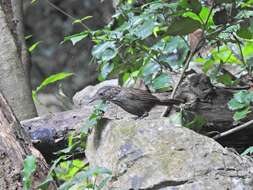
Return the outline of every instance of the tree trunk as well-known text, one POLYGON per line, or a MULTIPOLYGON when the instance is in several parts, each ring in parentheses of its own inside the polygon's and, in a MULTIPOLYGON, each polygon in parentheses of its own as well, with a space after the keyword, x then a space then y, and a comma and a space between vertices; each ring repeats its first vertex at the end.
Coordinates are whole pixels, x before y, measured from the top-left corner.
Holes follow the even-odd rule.
POLYGON ((10 1, 4 0, 0 2, 0 89, 4 95, 7 99, 12 109, 19 120, 22 120, 30 118, 35 117, 37 114, 31 95, 31 88, 28 81, 28 73, 29 73, 27 64, 28 64, 27 54, 24 42, 24 36, 22 30, 22 16, 17 14, 21 14, 21 8, 19 3, 22 3, 22 1, 10 1), (17 3, 14 5, 11 3, 17 3))
MULTIPOLYGON (((0 174, 1 172, 0 181, 0 189, 9 190, 17 190, 22 189, 22 175, 21 177, 23 167, 23 163, 26 156, 31 154, 35 156, 37 161, 37 167, 36 171, 33 176, 32 183, 33 181, 33 187, 35 187, 44 180, 47 174, 48 170, 47 165, 44 160, 40 153, 33 147, 29 137, 24 131, 20 124, 16 118, 7 102, 3 96, 1 92, 0 93, 0 141, 1 145, 0 152, 0 159, 1 165, 0 174)), ((54 183, 53 185, 52 183, 50 189, 55 189, 54 183)))

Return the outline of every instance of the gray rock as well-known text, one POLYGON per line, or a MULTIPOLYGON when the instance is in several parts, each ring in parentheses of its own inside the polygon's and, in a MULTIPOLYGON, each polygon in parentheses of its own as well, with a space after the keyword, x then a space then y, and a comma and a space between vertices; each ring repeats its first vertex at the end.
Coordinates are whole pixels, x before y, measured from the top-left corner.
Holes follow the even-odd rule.
MULTIPOLYGON (((117 86, 118 84, 118 80, 116 79, 110 79, 112 80, 107 80, 97 84, 94 86, 88 86, 86 87, 82 90, 76 93, 73 98, 74 107, 78 109, 80 108, 82 109, 86 107, 87 106, 91 106, 96 105, 98 101, 94 101, 93 103, 89 103, 89 101, 94 95, 100 87, 111 85, 109 86, 117 86)), ((116 105, 112 103, 110 103, 107 110, 108 110, 104 116, 113 119, 123 119, 121 118, 128 119, 135 118, 137 117, 133 115, 123 110, 123 109, 116 105)), ((153 118, 157 118, 161 115, 165 108, 164 106, 155 106, 157 107, 153 108, 149 114, 149 119, 153 118)), ((158 93, 154 95, 161 99, 167 99, 168 95, 168 93, 158 93)))
POLYGON ((118 80, 116 79, 110 79, 112 80, 107 80, 100 83, 94 86, 88 86, 86 87, 82 90, 78 92, 73 96, 73 100, 75 107, 80 108, 88 104, 90 98, 96 93, 98 89, 104 86, 117 86, 118 84, 118 80))
POLYGON ((171 124, 168 119, 164 118, 151 120, 147 118, 142 120, 112 120, 94 128, 91 134, 88 138, 86 155, 91 166, 99 166, 107 168, 112 171, 113 176, 113 180, 110 184, 110 188, 116 188, 122 190, 138 189, 147 190, 203 190, 207 189, 220 190, 248 190, 253 189, 253 162, 246 157, 242 157, 223 147, 214 140, 196 133, 186 128, 171 124))

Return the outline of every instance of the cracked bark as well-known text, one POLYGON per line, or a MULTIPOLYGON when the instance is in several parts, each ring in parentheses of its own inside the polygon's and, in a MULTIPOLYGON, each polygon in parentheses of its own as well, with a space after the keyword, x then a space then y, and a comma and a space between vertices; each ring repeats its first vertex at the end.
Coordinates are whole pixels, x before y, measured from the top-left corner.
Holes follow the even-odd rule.
MULTIPOLYGON (((0 162, 1 166, 0 171, 1 174, 0 179, 0 189, 11 190, 19 190, 23 189, 22 184, 22 175, 23 163, 26 156, 31 154, 35 156, 37 161, 37 169, 32 178, 33 186, 34 187, 44 180, 48 172, 48 168, 46 163, 42 156, 33 146, 28 135, 26 134, 24 130, 20 125, 19 121, 16 118, 6 100, 3 96, 0 91, 0 141, 1 145, 0 150, 0 162)), ((51 184, 51 189, 55 189, 54 184, 51 184)))

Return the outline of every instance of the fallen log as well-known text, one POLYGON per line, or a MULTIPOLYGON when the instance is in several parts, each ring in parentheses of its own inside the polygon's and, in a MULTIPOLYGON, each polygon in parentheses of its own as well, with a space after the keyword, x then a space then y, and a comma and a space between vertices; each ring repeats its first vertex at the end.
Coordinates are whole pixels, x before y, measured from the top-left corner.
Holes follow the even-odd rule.
MULTIPOLYGON (((94 92, 88 86, 89 90, 84 89, 85 93, 78 97, 80 100, 75 100, 78 104, 79 108, 78 109, 49 115, 22 121, 21 124, 30 135, 36 148, 40 150, 46 158, 55 152, 65 147, 69 133, 74 131, 78 133, 91 113, 93 107, 88 105, 89 96, 93 96, 94 92)), ((182 84, 177 95, 180 98, 184 97, 186 101, 191 103, 190 106, 186 103, 183 107, 187 116, 186 117, 186 122, 191 122, 195 116, 200 116, 205 119, 206 122, 200 130, 195 130, 202 134, 211 137, 235 127, 236 126, 233 119, 233 112, 228 108, 227 103, 233 96, 233 94, 237 91, 225 88, 212 88, 212 91, 208 101, 202 99, 207 95, 205 93, 210 91, 205 86, 207 82, 206 80, 198 80, 203 81, 204 85, 200 83, 196 86, 201 86, 202 89, 195 89, 196 85, 192 85, 191 81, 182 84), (193 99, 196 102, 192 102, 193 99)), ((253 144, 252 136, 253 134, 253 129, 250 124, 248 128, 229 135, 216 140, 225 147, 232 147, 240 152, 253 144)), ((104 117, 112 119, 116 119, 125 118, 132 119, 134 116, 126 112, 119 107, 114 105, 110 105, 107 112, 105 113, 104 117)), ((154 119, 160 117, 165 107, 158 106, 150 112, 148 117, 143 119, 154 119)), ((169 115, 173 115, 174 111, 179 111, 180 107, 174 107, 169 115)), ((253 116, 251 113, 245 120, 244 122, 251 120, 253 116)), ((157 96, 162 96, 161 94, 157 94, 157 96)), ((238 126, 241 123, 237 123, 238 126)))

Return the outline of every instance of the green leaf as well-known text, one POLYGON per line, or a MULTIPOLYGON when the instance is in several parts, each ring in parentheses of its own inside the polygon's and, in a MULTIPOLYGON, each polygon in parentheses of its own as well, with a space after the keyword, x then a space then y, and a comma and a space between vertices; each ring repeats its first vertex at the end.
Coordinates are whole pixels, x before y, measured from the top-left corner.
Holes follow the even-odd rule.
POLYGON ((105 80, 112 71, 114 67, 114 64, 112 64, 108 62, 104 64, 103 63, 101 70, 99 78, 101 80, 105 80))
POLYGON ((93 16, 86 16, 80 19, 77 19, 72 22, 72 24, 82 23, 82 21, 87 20, 93 18, 93 16))
POLYGON ((23 178, 24 190, 29 190, 31 187, 31 182, 32 184, 31 177, 34 172, 35 172, 36 168, 36 158, 32 155, 29 156, 28 155, 24 161, 24 167, 22 173, 23 171, 23 178))
POLYGON ((35 93, 37 93, 50 84, 51 84, 64 79, 73 75, 73 73, 63 72, 60 73, 52 75, 47 78, 37 87, 35 91, 37 92, 35 93))
POLYGON ((116 47, 115 42, 107 41, 108 42, 104 42, 93 47, 92 51, 92 55, 98 59, 102 60, 102 62, 107 62, 114 58, 117 55, 118 51, 116 47))
POLYGON ((142 72, 143 76, 146 76, 154 74, 156 72, 160 71, 161 67, 160 69, 160 65, 154 62, 150 61, 150 62, 144 65, 142 69, 142 72))
POLYGON ((171 38, 167 36, 161 39, 161 40, 151 47, 153 51, 154 50, 161 52, 163 54, 167 54, 175 52, 175 50, 182 49, 180 48, 185 49, 188 47, 184 44, 186 43, 182 40, 183 39, 179 37, 175 37, 171 38))
POLYGON ((253 99, 253 92, 245 90, 242 90, 240 91, 235 94, 234 95, 234 99, 240 103, 249 104, 250 104, 250 103, 253 99))
POLYGON ((199 132, 206 123, 207 122, 205 118, 202 116, 195 116, 193 120, 190 122, 184 125, 185 127, 193 130, 199 132))
POLYGON ((70 160, 62 162, 59 165, 55 170, 56 176, 60 179, 65 181, 70 180, 74 177, 77 172, 84 169, 84 167, 86 164, 83 160, 79 160, 75 159, 76 160, 70 160))
POLYGON ((205 23, 207 21, 207 25, 209 26, 214 25, 213 18, 212 17, 213 13, 212 12, 210 18, 209 15, 211 10, 207 7, 202 7, 201 11, 199 15, 205 23), (208 19, 208 21, 206 20, 208 19))
POLYGON ((162 74, 157 77, 152 81, 152 85, 155 90, 164 89, 168 90, 169 87, 171 87, 171 79, 168 74, 164 74, 164 73, 162 74))
POLYGON ((154 30, 156 25, 155 21, 151 18, 150 19, 144 20, 143 23, 138 24, 135 28, 132 28, 128 31, 132 34, 136 36, 141 39, 144 39, 151 35, 152 35, 152 34, 154 30))
POLYGON ((31 3, 32 4, 36 3, 38 0, 32 0, 31 3))
POLYGON ((241 152, 241 156, 244 156, 248 154, 250 155, 253 154, 253 146, 248 147, 242 154, 241 152))
POLYGON ((248 104, 240 103, 234 99, 232 99, 228 102, 228 106, 230 110, 236 110, 241 109, 246 107, 244 106, 248 106, 246 105, 248 104))
POLYGON ((197 29, 201 28, 201 24, 200 22, 188 17, 181 17, 177 18, 174 18, 169 26, 169 27, 167 31, 169 35, 175 36, 180 35, 178 36, 185 35, 191 33, 197 29))
MULTIPOLYGON (((242 48, 243 54, 247 59, 248 60, 252 58, 253 56, 253 43, 251 42, 246 42, 242 48)), ((253 64, 253 61, 252 62, 253 64)))
POLYGON ((64 37, 64 39, 62 43, 61 41, 61 44, 65 42, 67 41, 71 41, 73 45, 74 45, 79 42, 83 39, 87 37, 89 34, 89 32, 87 31, 83 31, 85 32, 80 32, 80 33, 69 36, 64 37))
MULTIPOLYGON (((111 171, 105 168, 99 167, 92 167, 94 168, 89 168, 89 169, 85 171, 81 171, 76 174, 73 178, 68 181, 67 181, 60 186, 59 189, 60 190, 70 190, 73 186, 73 189, 76 189, 78 185, 79 187, 88 187, 94 188, 93 184, 92 183, 87 180, 91 178, 91 177, 95 177, 101 174, 104 174, 111 175, 111 171), (88 181, 87 183, 84 182, 88 181)), ((83 189, 85 188, 81 188, 83 189)))
POLYGON ((218 76, 217 80, 218 78, 218 82, 219 82, 227 86, 229 86, 233 85, 233 81, 230 75, 227 74, 223 74, 223 75, 218 76))
POLYGON ((33 44, 33 45, 29 47, 28 51, 31 52, 36 48, 37 48, 40 43, 42 43, 42 41, 39 41, 33 44))
POLYGON ((182 126, 183 125, 182 112, 178 112, 174 114, 169 117, 170 124, 171 123, 173 123, 173 125, 178 126, 182 126))
POLYGON ((215 63, 213 59, 209 59, 204 63, 203 67, 203 71, 206 73, 213 67, 214 63, 215 63))
POLYGON ((33 102, 37 102, 38 100, 37 92, 34 90, 32 90, 32 96, 33 102))
POLYGON ((27 40, 33 37, 31 36, 33 35, 27 35, 26 37, 25 35, 25 40, 27 40))
POLYGON ((235 112, 234 116, 233 114, 233 119, 236 121, 238 121, 246 117, 248 114, 249 113, 251 112, 250 107, 246 107, 245 109, 235 112))

